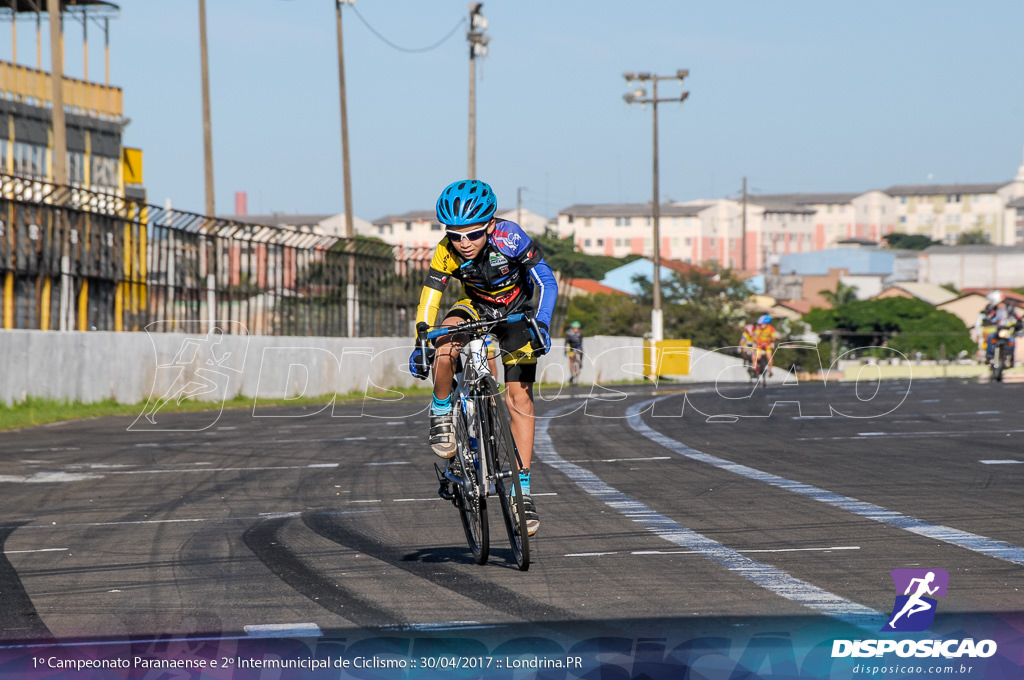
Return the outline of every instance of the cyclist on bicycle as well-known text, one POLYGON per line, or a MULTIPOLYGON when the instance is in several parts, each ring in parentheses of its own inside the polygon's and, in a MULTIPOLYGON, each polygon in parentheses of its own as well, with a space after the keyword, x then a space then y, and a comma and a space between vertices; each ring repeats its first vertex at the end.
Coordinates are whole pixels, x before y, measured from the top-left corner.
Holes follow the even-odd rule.
MULTIPOLYGON (((467 297, 457 301, 445 315, 441 325, 452 326, 465 321, 502 317, 510 314, 533 311, 531 300, 535 287, 540 293, 535 318, 542 336, 543 349, 535 352, 531 348, 532 334, 530 324, 524 320, 497 326, 495 332, 501 352, 512 431, 522 462, 520 475, 528 535, 533 535, 539 526, 539 517, 530 494, 530 470, 534 440, 534 419, 533 386, 536 376, 537 357, 550 350, 551 342, 548 330, 557 295, 557 283, 540 250, 516 223, 494 217, 498 203, 493 190, 487 183, 477 180, 462 180, 451 184, 441 193, 436 206, 437 219, 446 229, 446 237, 436 246, 421 295, 415 322, 433 325, 437 316, 442 295, 452 277, 460 279, 467 297)), ((458 338, 447 337, 436 340, 436 347, 428 350, 427 362, 434 365, 434 384, 430 415, 429 440, 435 455, 450 459, 456 452, 451 391, 459 348, 458 338)), ((417 346, 410 358, 410 370, 417 378, 426 379, 429 374, 421 368, 420 350, 417 346)))
POLYGON ((768 376, 772 376, 773 358, 773 353, 776 340, 776 330, 772 324, 772 316, 765 314, 758 317, 755 322, 744 327, 741 340, 741 351, 745 359, 756 370, 755 364, 757 351, 764 351, 768 361, 767 366, 768 376))
POLYGON ((570 357, 570 364, 571 378, 574 382, 581 364, 583 353, 583 335, 581 329, 581 323, 578 321, 573 321, 567 330, 565 336, 565 352, 566 356, 570 357))

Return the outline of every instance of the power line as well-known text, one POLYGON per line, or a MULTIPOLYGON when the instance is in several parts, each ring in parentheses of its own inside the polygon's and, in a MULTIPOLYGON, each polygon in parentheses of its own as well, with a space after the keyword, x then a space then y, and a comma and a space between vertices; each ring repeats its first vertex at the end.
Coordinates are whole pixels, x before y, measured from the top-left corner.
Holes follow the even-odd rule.
POLYGON ((352 10, 369 31, 379 39, 390 47, 396 50, 409 53, 417 53, 430 51, 439 47, 454 35, 457 30, 468 21, 464 18, 460 19, 452 29, 442 39, 435 43, 426 47, 418 48, 407 48, 399 45, 389 40, 374 28, 369 23, 359 12, 353 4, 352 10))

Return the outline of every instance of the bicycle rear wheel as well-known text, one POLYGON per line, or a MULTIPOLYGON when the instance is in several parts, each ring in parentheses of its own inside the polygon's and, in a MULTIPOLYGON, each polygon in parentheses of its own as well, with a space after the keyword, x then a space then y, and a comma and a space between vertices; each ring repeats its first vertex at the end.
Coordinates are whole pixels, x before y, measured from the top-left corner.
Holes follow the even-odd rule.
POLYGON ((456 499, 455 505, 458 509, 468 545, 476 563, 481 565, 487 562, 489 555, 489 532, 486 499, 479 482, 471 448, 466 423, 466 414, 458 407, 456 421, 457 451, 453 459, 461 470, 455 473, 467 483, 455 485, 454 492, 456 499))
POLYGON ((493 378, 488 378, 485 395, 480 405, 484 431, 482 441, 494 478, 495 490, 500 503, 505 526, 516 564, 521 571, 527 571, 530 563, 529 538, 525 529, 525 522, 521 524, 518 519, 525 516, 520 478, 521 461, 510 428, 510 415, 506 404, 493 378))

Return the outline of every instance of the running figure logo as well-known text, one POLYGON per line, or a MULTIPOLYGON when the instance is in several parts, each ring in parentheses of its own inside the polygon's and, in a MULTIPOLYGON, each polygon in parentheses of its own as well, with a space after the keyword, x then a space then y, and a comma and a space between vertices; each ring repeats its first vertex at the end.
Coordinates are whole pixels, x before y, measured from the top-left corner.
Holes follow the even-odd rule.
POLYGON ((943 569, 897 569, 890 572, 894 582, 896 594, 893 610, 888 623, 880 630, 909 632, 926 630, 934 621, 937 605, 936 597, 945 597, 949 580, 949 574, 943 569))
POLYGON ((174 324, 170 322, 153 322, 146 328, 157 358, 151 394, 142 412, 127 430, 134 431, 164 431, 168 429, 187 431, 200 431, 211 427, 219 418, 230 389, 241 377, 249 338, 243 325, 232 321, 219 321, 213 323, 205 333, 198 332, 182 336, 181 331, 199 330, 197 321, 174 324), (188 423, 178 423, 174 428, 168 428, 161 417, 162 408, 169 403, 180 404, 186 399, 210 402, 210 412, 188 419, 188 423), (234 337, 234 342, 225 342, 228 331, 234 337), (168 362, 167 358, 173 347, 174 353, 168 362))

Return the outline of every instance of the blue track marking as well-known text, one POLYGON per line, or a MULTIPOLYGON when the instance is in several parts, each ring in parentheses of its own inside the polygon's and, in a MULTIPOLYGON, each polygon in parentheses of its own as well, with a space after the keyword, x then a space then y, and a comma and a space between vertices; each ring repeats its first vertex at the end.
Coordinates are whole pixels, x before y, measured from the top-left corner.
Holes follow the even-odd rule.
POLYGON ((643 422, 641 414, 650 406, 668 397, 661 397, 634 405, 627 410, 627 421, 634 430, 651 441, 679 455, 714 466, 721 469, 798 494, 868 519, 932 539, 945 542, 965 549, 1019 565, 1024 565, 1024 548, 998 540, 941 525, 937 525, 876 505, 762 471, 699 451, 658 432, 643 422))
MULTIPOLYGON (((536 420, 534 455, 541 461, 564 474, 586 492, 664 540, 696 552, 775 594, 822 614, 860 626, 875 627, 884 622, 884 616, 869 608, 822 589, 777 568, 752 559, 701 534, 687 528, 612 487, 591 472, 562 458, 556 451, 548 431, 550 417, 536 420)), ((544 415, 554 417, 579 405, 571 404, 544 415)))

